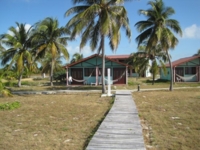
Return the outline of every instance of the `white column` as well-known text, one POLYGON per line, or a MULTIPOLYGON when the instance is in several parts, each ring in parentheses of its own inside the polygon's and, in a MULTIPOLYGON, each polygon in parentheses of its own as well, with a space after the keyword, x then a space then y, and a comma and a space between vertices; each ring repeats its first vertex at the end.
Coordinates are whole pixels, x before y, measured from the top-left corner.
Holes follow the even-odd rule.
POLYGON ((96 66, 96 87, 98 84, 98 77, 99 75, 98 66, 96 66))
POLYGON ((68 87, 68 68, 66 68, 66 84, 68 87))
POLYGON ((108 81, 108 91, 107 95, 110 96, 112 96, 111 92, 111 88, 110 75, 110 68, 108 68, 107 71, 108 74, 107 75, 108 79, 107 77, 108 81))
POLYGON ((125 74, 126 80, 126 85, 128 85, 128 66, 126 66, 126 70, 125 74))

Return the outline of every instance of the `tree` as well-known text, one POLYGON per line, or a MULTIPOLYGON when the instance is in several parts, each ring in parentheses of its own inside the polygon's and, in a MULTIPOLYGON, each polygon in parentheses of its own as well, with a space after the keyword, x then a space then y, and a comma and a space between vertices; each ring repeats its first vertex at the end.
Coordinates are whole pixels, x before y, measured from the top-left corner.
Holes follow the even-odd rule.
POLYGON ((169 53, 169 49, 174 49, 177 44, 178 44, 178 40, 175 36, 174 33, 176 33, 182 36, 182 31, 177 20, 171 19, 168 18, 175 13, 174 9, 171 7, 165 7, 164 2, 161 0, 156 0, 154 1, 149 1, 148 3, 151 7, 150 9, 146 10, 138 10, 140 11, 138 12, 148 18, 147 19, 142 21, 137 22, 135 25, 138 31, 142 33, 135 38, 139 46, 143 41, 147 40, 147 44, 146 49, 147 51, 152 50, 153 50, 152 47, 154 47, 158 44, 161 44, 162 50, 166 52, 170 66, 171 74, 171 79, 170 86, 169 90, 172 91, 173 89, 173 73, 171 61, 169 53))
POLYGON ((120 31, 121 27, 125 29, 127 37, 130 38, 131 34, 131 32, 129 26, 129 22, 126 9, 121 5, 128 0, 92 0, 94 1, 88 0, 72 0, 75 6, 66 11, 65 16, 68 16, 72 14, 75 14, 69 21, 66 26, 68 28, 72 30, 72 38, 73 38, 77 37, 75 36, 81 34, 80 50, 81 49, 86 45, 86 44, 89 40, 91 49, 93 51, 98 48, 97 52, 102 54, 102 93, 105 93, 105 57, 105 38, 108 37, 110 42, 109 43, 111 49, 115 51, 117 48, 120 41, 120 31))
MULTIPOLYGON (((149 60, 151 60, 152 64, 150 70, 150 71, 152 74, 152 79, 153 77, 152 84, 153 86, 154 84, 156 75, 159 73, 159 69, 160 67, 165 74, 166 74, 166 69, 165 64, 168 59, 168 57, 166 55, 165 51, 162 50, 161 44, 156 44, 158 45, 151 47, 153 48, 148 51, 146 51, 146 47, 144 45, 144 49, 149 60)), ((170 56, 169 56, 170 58, 172 57, 170 56)))
MULTIPOLYGON (((40 60, 40 61, 42 68, 42 73, 49 73, 50 75, 51 71, 52 55, 49 53, 47 53, 44 58, 40 60)), ((53 68, 54 66, 53 70, 57 72, 62 71, 64 69, 62 63, 61 58, 62 58, 64 57, 57 55, 59 56, 56 56, 53 60, 54 65, 53 68)))
POLYGON ((138 52, 132 54, 128 60, 129 61, 129 65, 132 65, 136 72, 140 74, 139 75, 143 74, 148 68, 149 67, 150 67, 150 71, 152 74, 152 79, 153 77, 152 84, 153 85, 155 80, 155 76, 159 73, 159 68, 161 68, 166 74, 166 70, 165 63, 167 60, 166 54, 165 53, 162 49, 159 43, 156 47, 152 47, 153 49, 154 50, 146 51, 146 42, 144 42, 142 46, 141 44, 138 48, 138 52), (150 65, 150 60, 152 63, 151 67, 150 65))
POLYGON ((198 49, 197 54, 200 55, 200 49, 198 49))
POLYGON ((142 52, 143 51, 138 50, 138 52, 134 53, 133 52, 127 60, 127 63, 134 69, 137 74, 138 72, 138 74, 140 78, 148 68, 149 66, 149 61, 146 56, 146 53, 142 52))
POLYGON ((5 49, 2 45, 0 40, 0 52, 1 54, 4 50, 5 52, 5 49))
POLYGON ((72 60, 69 62, 73 63, 79 61, 79 60, 83 59, 83 54, 77 53, 76 52, 73 56, 72 60))
POLYGON ((46 18, 42 21, 37 23, 36 26, 36 30, 34 34, 34 38, 32 42, 32 43, 36 44, 36 47, 34 48, 34 52, 36 56, 36 58, 43 58, 47 56, 48 55, 46 54, 51 55, 51 62, 50 81, 50 85, 53 86, 53 74, 56 58, 60 56, 61 54, 62 53, 65 58, 68 59, 69 59, 69 54, 67 49, 66 48, 67 44, 67 40, 71 39, 70 38, 66 36, 70 34, 70 32, 67 28, 61 27, 59 27, 59 23, 57 19, 49 18, 50 17, 46 18))
POLYGON ((32 35, 31 31, 32 27, 31 27, 27 30, 25 26, 27 25, 23 24, 20 24, 17 22, 16 21, 17 28, 13 27, 13 26, 9 28, 9 32, 11 33, 3 34, 1 35, 2 43, 9 47, 8 49, 3 51, 2 54, 1 59, 2 57, 1 64, 3 65, 7 65, 5 64, 10 63, 10 67, 14 64, 16 64, 17 68, 18 78, 18 85, 20 88, 21 84, 22 75, 24 71, 24 70, 31 62, 31 55, 30 50, 31 46, 31 42, 30 42, 33 36, 32 35))
POLYGON ((196 56, 200 55, 200 49, 198 49, 196 54, 193 55, 196 56))

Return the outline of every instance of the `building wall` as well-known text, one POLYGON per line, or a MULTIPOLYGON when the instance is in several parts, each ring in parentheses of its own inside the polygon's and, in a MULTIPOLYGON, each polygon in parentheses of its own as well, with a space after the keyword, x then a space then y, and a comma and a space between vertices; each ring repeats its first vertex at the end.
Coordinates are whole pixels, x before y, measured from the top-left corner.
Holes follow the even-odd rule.
POLYGON ((170 76, 171 78, 171 73, 170 68, 166 68, 167 72, 166 70, 167 73, 165 75, 162 69, 160 69, 160 73, 161 71, 160 75, 160 79, 169 80, 171 80, 170 76))
MULTIPOLYGON (((175 79, 177 82, 177 78, 181 79, 181 81, 186 82, 196 82, 198 81, 199 71, 200 61, 199 59, 195 59, 193 60, 192 60, 188 62, 183 63, 175 67, 175 71, 176 71, 175 75, 175 79), (191 68, 191 67, 195 68, 196 72, 196 73, 191 74, 187 74, 186 68, 187 70, 187 68, 191 68), (177 73, 178 68, 183 68, 183 75, 178 76, 176 75, 177 73)), ((163 75, 165 74, 161 71, 161 75, 160 78, 163 79, 170 80, 170 68, 167 68, 167 75, 163 75)))
MULTIPOLYGON (((85 76, 85 68, 90 68, 95 69, 92 71, 96 72, 96 67, 101 68, 102 68, 102 58, 98 57, 95 57, 90 59, 83 62, 79 63, 73 66, 68 69, 69 75, 71 75, 71 69, 74 68, 81 68, 83 71, 83 79, 81 80, 87 80, 86 83, 87 84, 96 83, 96 75, 94 76, 85 76)), ((126 66, 124 66, 120 64, 107 60, 105 62, 105 69, 110 68, 111 72, 111 84, 113 84, 112 79, 113 81, 113 68, 122 68, 126 69, 126 66)), ((99 70, 98 83, 102 83, 101 79, 102 77, 101 73, 99 70)), ((105 80, 106 85, 107 84, 107 80, 105 80)), ((80 84, 85 84, 82 82, 80 82, 80 84)), ((107 79, 107 76, 105 76, 105 79, 107 79)), ((124 84, 126 84, 125 82, 124 84)), ((126 74, 125 75, 126 77, 126 74)))

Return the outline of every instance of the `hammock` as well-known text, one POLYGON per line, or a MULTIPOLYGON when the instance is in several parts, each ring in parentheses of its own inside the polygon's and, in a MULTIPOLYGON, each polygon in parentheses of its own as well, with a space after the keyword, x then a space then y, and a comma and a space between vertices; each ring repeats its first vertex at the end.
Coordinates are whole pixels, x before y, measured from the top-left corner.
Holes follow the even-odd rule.
MULTIPOLYGON (((114 80, 111 80, 113 84, 114 83, 118 81, 124 76, 126 71, 124 71, 122 75, 118 78, 114 80)), ((107 81, 108 83, 108 81, 105 77, 105 81, 107 81)))
POLYGON ((93 72, 94 72, 95 69, 93 69, 93 70, 89 76, 85 79, 84 80, 80 80, 73 78, 72 79, 77 82, 84 82, 84 83, 91 77, 93 72))
POLYGON ((196 75, 197 77, 197 73, 194 75, 193 75, 186 77, 181 76, 177 74, 175 75, 177 76, 184 81, 187 81, 193 79, 196 75))

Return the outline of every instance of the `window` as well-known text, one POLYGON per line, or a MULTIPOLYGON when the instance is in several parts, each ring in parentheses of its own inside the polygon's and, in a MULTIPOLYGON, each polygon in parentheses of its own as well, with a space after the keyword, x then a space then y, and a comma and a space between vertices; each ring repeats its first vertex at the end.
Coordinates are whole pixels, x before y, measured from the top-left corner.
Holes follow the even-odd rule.
POLYGON ((185 67, 185 74, 189 75, 196 74, 196 67, 185 67))
POLYGON ((84 71, 85 76, 90 76, 91 75, 92 76, 96 76, 96 69, 94 68, 85 68, 84 71), (91 74, 92 72, 92 75, 91 74))

